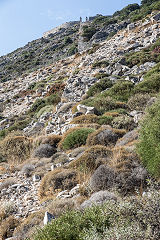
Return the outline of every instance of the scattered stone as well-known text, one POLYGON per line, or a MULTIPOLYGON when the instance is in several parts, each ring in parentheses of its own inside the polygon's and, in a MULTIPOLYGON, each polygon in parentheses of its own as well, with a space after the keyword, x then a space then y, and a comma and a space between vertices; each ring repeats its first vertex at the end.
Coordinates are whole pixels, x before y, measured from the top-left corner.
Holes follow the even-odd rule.
POLYGON ((51 221, 55 219, 55 217, 53 215, 46 211, 45 214, 43 222, 45 226, 46 225, 51 222, 51 221))

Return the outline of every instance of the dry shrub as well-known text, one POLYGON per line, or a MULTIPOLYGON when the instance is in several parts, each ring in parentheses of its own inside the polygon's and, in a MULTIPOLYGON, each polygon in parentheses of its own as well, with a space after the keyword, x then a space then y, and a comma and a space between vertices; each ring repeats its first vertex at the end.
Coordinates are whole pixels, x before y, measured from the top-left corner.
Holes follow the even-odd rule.
POLYGON ((101 127, 101 125, 94 123, 90 124, 79 124, 78 127, 84 128, 88 128, 97 129, 101 127))
POLYGON ((42 144, 37 148, 35 149, 33 155, 35 157, 42 158, 46 157, 44 158, 50 158, 56 151, 56 149, 48 144, 42 144))
POLYGON ((52 134, 54 135, 50 135, 43 137, 45 136, 41 136, 34 138, 33 143, 35 147, 39 146, 41 143, 44 144, 48 144, 54 147, 57 147, 57 145, 62 138, 60 135, 58 135, 52 134))
POLYGON ((69 153, 69 157, 74 158, 75 158, 79 155, 83 153, 86 149, 87 148, 83 146, 78 148, 77 148, 72 151, 69 153))
POLYGON ((35 169, 34 165, 27 163, 29 164, 25 164, 22 168, 21 171, 24 175, 25 174, 26 177, 30 177, 32 174, 32 173, 35 169))
POLYGON ((52 157, 51 162, 53 162, 55 164, 61 163, 64 164, 68 162, 69 160, 69 159, 68 155, 62 152, 59 152, 55 153, 52 157))
POLYGON ((128 151, 124 148, 126 147, 117 147, 113 149, 113 157, 111 163, 112 167, 113 167, 119 172, 130 172, 132 164, 134 163, 135 162, 133 161, 138 162, 139 159, 138 156, 135 151, 131 152, 128 151))
POLYGON ((126 133, 127 131, 124 129, 118 129, 112 128, 113 132, 118 135, 118 138, 122 138, 126 133))
POLYGON ((6 217, 6 213, 4 208, 1 208, 0 211, 0 225, 1 223, 6 217))
POLYGON ((41 182, 39 190, 39 195, 40 199, 51 196, 53 196, 56 192, 71 189, 78 184, 78 175, 76 171, 72 169, 55 169, 55 170, 48 173, 44 176, 41 182))
POLYGON ((97 123, 98 121, 98 116, 94 114, 90 114, 86 115, 82 115, 74 118, 71 122, 71 124, 82 124, 80 123, 84 124, 97 123))
POLYGON ((109 162, 112 156, 112 151, 107 148, 107 147, 101 145, 98 145, 91 147, 85 151, 83 155, 79 158, 77 160, 73 160, 69 165, 71 167, 76 168, 83 172, 84 173, 88 174, 92 172, 96 169, 97 165, 97 159, 101 158, 105 158, 106 162, 109 162))
POLYGON ((2 174, 3 172, 3 175, 6 171, 7 173, 7 169, 5 165, 1 165, 3 166, 0 166, 0 174, 2 174))
POLYGON ((106 112, 102 115, 104 116, 108 116, 115 117, 119 116, 119 113, 117 112, 106 112))
POLYGON ((27 238, 31 237, 33 233, 37 230, 37 228, 41 226, 42 228, 42 224, 41 224, 43 221, 45 211, 44 210, 40 210, 42 211, 40 212, 33 213, 26 218, 15 230, 14 232, 14 236, 17 237, 22 240, 27 238))
POLYGON ((70 108, 74 107, 72 106, 75 105, 75 102, 66 102, 68 103, 64 103, 60 108, 59 110, 58 108, 58 113, 63 112, 67 112, 70 108))
POLYGON ((42 144, 48 144, 54 147, 57 147, 57 145, 60 141, 62 138, 60 135, 56 135, 52 134, 54 135, 50 135, 46 137, 42 140, 42 144))
POLYGON ((18 220, 11 216, 9 216, 9 217, 2 221, 1 225, 0 226, 0 239, 4 240, 4 239, 12 237, 14 229, 18 226, 19 222, 18 220))
POLYGON ((115 173, 114 169, 106 165, 102 165, 98 167, 92 176, 90 180, 90 185, 92 190, 93 188, 93 191, 97 191, 104 190, 111 188, 115 186, 116 177, 116 173, 115 173))
POLYGON ((1 222, 7 218, 14 213, 17 212, 17 208, 13 202, 11 201, 7 201, 9 202, 0 202, 1 207, 0 212, 0 225, 1 223, 1 222))
POLYGON ((150 99, 150 95, 148 94, 143 94, 140 93, 136 94, 129 99, 128 102, 128 106, 132 109, 130 110, 134 110, 143 111, 144 110, 147 104, 147 103, 150 99))
POLYGON ((56 199, 52 201, 51 201, 46 208, 46 212, 47 211, 52 214, 56 217, 58 217, 63 213, 69 210, 75 209, 76 207, 76 202, 72 199, 56 199))
POLYGON ((147 183, 146 180, 148 177, 149 176, 145 168, 140 165, 140 161, 138 156, 135 151, 128 151, 126 147, 118 147, 113 150, 113 158, 111 164, 117 174, 117 183, 121 190, 122 191, 126 193, 132 191, 134 191, 135 188, 145 188, 147 183))
POLYGON ((126 132, 126 130, 113 129, 109 126, 103 126, 94 132, 89 135, 86 142, 87 146, 99 145, 110 146, 114 146, 117 140, 123 136, 126 132))
POLYGON ((78 111, 77 108, 77 107, 80 103, 79 102, 73 106, 72 109, 72 114, 76 113, 78 111))
MULTIPOLYGON (((119 146, 123 146, 138 139, 138 136, 139 134, 137 130, 132 130, 134 131, 131 131, 127 133, 121 138, 117 141, 116 146, 118 147, 119 146)), ((120 129, 119 131, 121 131, 120 129)))
POLYGON ((122 115, 124 116, 119 116, 114 118, 112 122, 112 126, 115 128, 120 129, 127 129, 125 130, 130 131, 133 130, 136 126, 137 128, 137 124, 134 122, 133 118, 129 117, 130 116, 126 116, 122 115))
POLYGON ((16 183, 16 179, 14 178, 10 178, 5 180, 0 184, 0 191, 5 188, 7 188, 12 185, 16 183))
POLYGON ((7 160, 10 163, 14 162, 15 163, 20 163, 22 162, 29 157, 32 149, 32 142, 33 142, 31 138, 29 138, 22 136, 16 136, 12 137, 8 136, 3 140, 1 141, 0 145, 0 149, 7 160))
POLYGON ((86 141, 87 146, 100 145, 109 146, 113 146, 116 142, 118 138, 118 135, 114 133, 110 127, 101 127, 101 128, 94 132, 89 135, 87 139, 87 143, 86 141))
POLYGON ((116 107, 122 109, 126 109, 127 111, 129 107, 128 106, 126 103, 120 101, 116 101, 116 107))

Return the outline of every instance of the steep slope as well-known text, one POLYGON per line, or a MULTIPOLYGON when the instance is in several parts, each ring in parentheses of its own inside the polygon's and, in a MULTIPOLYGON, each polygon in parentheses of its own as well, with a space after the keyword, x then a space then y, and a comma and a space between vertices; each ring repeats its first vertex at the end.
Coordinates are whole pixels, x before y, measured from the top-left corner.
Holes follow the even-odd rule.
POLYGON ((157 122, 159 121, 159 103, 151 108, 147 119, 153 119, 151 125, 144 125, 141 132, 141 120, 146 117, 147 107, 155 103, 159 99, 160 85, 159 61, 160 57, 160 12, 154 12, 145 19, 132 23, 126 19, 125 13, 132 16, 148 4, 144 0, 141 7, 136 5, 128 7, 110 17, 97 16, 87 23, 75 23, 71 26, 67 24, 45 33, 44 38, 37 40, 10 54, 1 58, 2 80, 0 84, 0 194, 0 235, 2 239, 13 236, 17 239, 24 239, 28 237, 32 239, 96 239, 134 239, 159 239, 159 221, 158 217, 159 205, 159 174, 157 170, 159 166, 158 147, 154 149, 156 154, 148 152, 144 145, 144 135, 147 140, 147 147, 152 140, 152 152, 159 137, 159 130, 157 122), (38 225, 43 227, 43 218, 46 211, 50 211, 57 219, 35 235, 32 235, 38 225), (26 69, 20 68, 25 58, 28 65, 30 57, 24 57, 25 50, 29 53, 33 52, 32 60, 26 69), (137 155, 136 146, 139 138, 139 131, 143 140, 137 155), (6 71, 7 67, 19 64, 20 70, 14 73, 12 67, 6 71), (89 208, 93 203, 100 205, 106 202, 106 206, 89 208), (156 160, 153 165, 150 159, 152 155, 156 155, 156 160), (80 52, 73 55, 75 48, 79 46, 80 52), (39 62, 34 69, 33 62, 37 58, 39 62), (156 138, 152 137, 155 133, 152 129, 152 124, 157 133, 156 138), (48 50, 58 44, 53 52, 48 50), (66 214, 62 213, 71 209, 75 210, 66 214), (145 148, 145 159, 142 153, 145 148), (114 31, 114 36, 108 35, 114 31), (119 20, 115 22, 117 15, 119 20), (28 68, 30 73, 25 72, 28 68), (78 207, 79 211, 75 211, 78 207))

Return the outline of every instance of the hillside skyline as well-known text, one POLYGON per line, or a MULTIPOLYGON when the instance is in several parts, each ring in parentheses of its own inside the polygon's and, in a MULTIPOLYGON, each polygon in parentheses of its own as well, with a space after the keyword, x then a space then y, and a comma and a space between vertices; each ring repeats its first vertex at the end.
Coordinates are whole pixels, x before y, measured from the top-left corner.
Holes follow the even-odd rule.
POLYGON ((1 47, 0 50, 0 56, 6 55, 11 52, 33 40, 37 39, 43 36, 43 33, 49 30, 66 22, 70 21, 79 20, 80 15, 84 21, 85 17, 94 16, 97 14, 110 15, 126 6, 128 4, 136 3, 140 4, 141 0, 128 0, 126 1, 122 0, 120 1, 114 0, 111 2, 102 0, 97 3, 90 0, 86 1, 82 1, 75 4, 73 0, 68 1, 67 3, 63 0, 57 2, 49 0, 45 1, 45 3, 41 0, 34 0, 34 4, 31 0, 26 1, 14 0, 0 0, 0 33, 1 37, 0 42, 1 47))

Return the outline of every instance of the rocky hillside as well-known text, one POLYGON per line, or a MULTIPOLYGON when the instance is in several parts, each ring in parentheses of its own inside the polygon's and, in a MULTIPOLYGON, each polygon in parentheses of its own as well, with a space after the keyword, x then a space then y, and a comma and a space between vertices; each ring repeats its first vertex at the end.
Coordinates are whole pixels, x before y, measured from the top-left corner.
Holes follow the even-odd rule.
POLYGON ((106 239, 160 239, 159 203, 160 153, 160 102, 159 98, 160 88, 160 22, 159 1, 151 1, 143 0, 141 6, 137 4, 132 4, 110 16, 99 15, 84 22, 71 22, 46 32, 43 37, 30 43, 14 52, 0 58, 0 207, 0 239, 11 239, 15 240, 24 239, 60 239, 64 240, 95 239, 101 240, 106 239), (48 223, 52 219, 53 221, 44 227, 44 223, 48 223))

